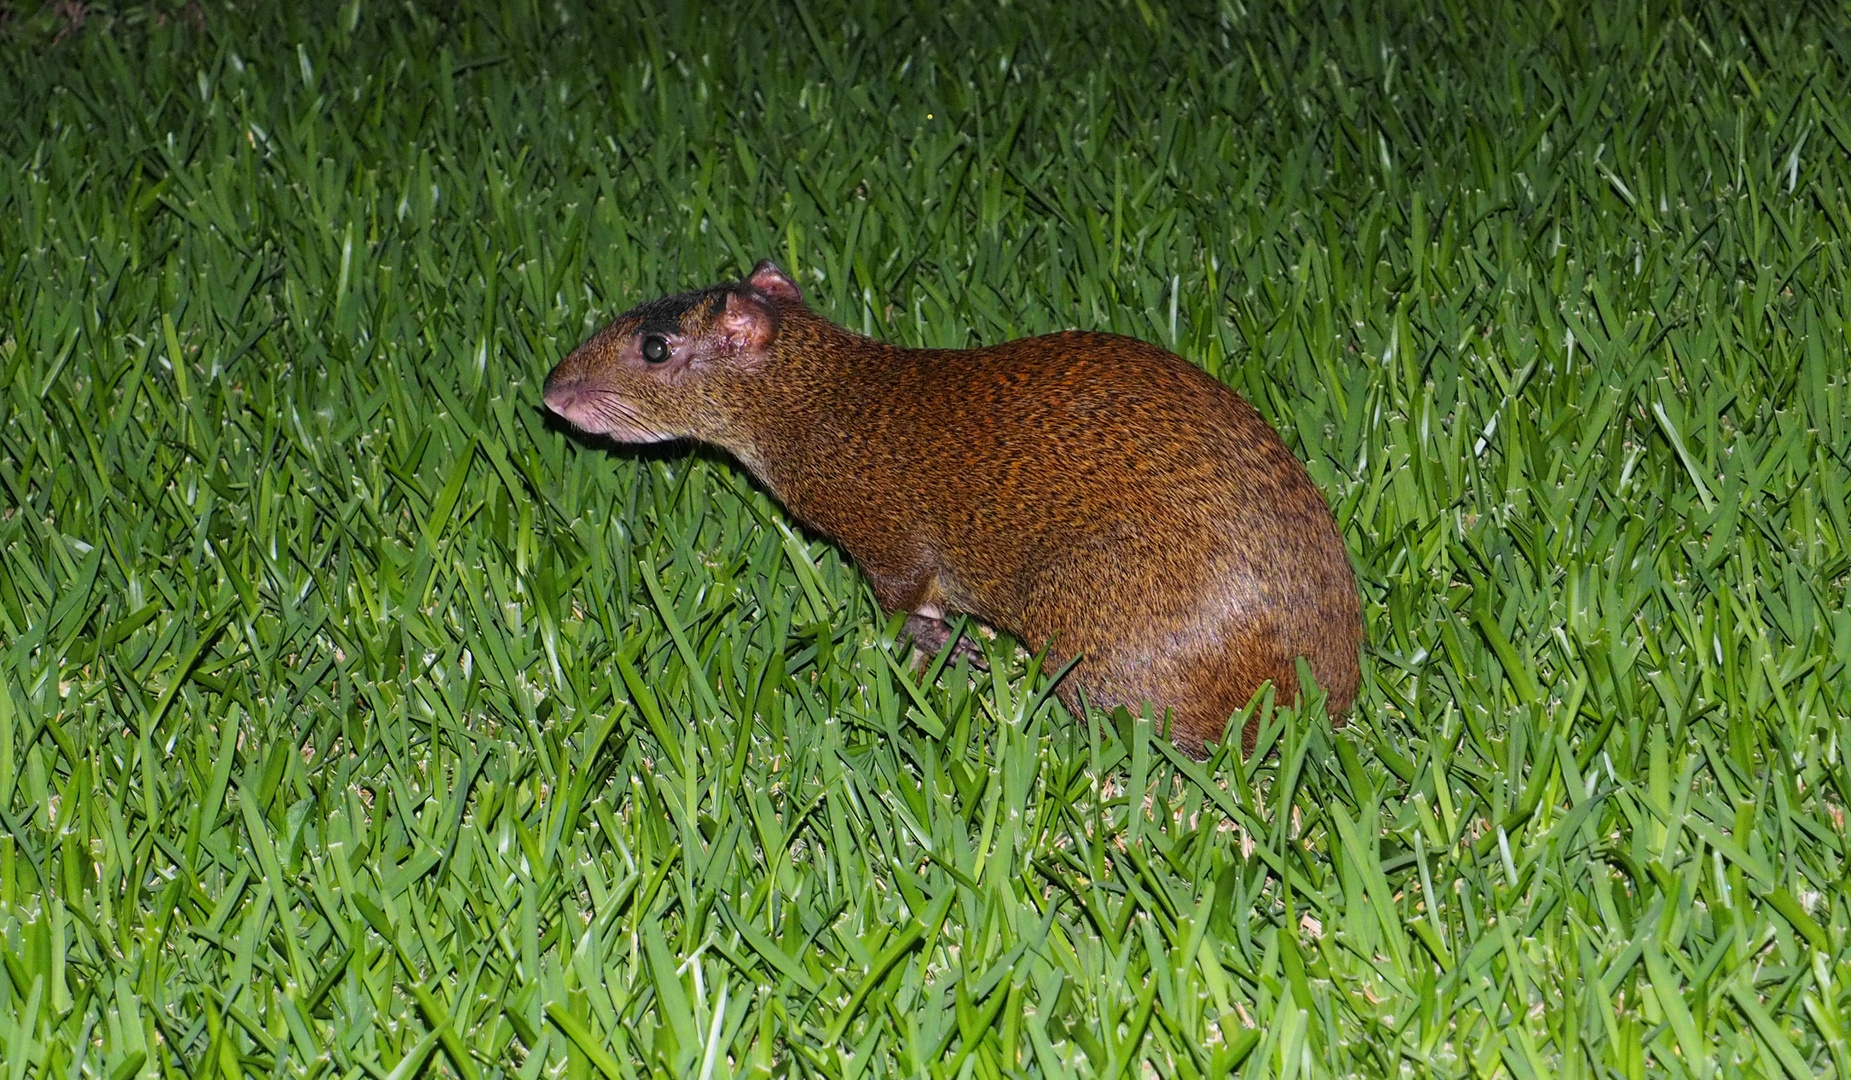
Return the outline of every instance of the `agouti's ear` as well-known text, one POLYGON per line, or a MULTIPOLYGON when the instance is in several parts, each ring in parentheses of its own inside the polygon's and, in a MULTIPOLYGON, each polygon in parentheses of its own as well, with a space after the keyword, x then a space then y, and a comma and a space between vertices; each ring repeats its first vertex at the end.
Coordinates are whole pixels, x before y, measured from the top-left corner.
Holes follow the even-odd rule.
POLYGON ((746 284, 762 295, 779 301, 800 304, 805 301, 797 283, 768 259, 760 261, 746 280, 746 284))
POLYGON ((777 334, 779 318, 775 308, 759 297, 740 292, 729 292, 726 297, 725 305, 715 318, 715 327, 720 338, 736 353, 756 353, 767 347, 777 334))

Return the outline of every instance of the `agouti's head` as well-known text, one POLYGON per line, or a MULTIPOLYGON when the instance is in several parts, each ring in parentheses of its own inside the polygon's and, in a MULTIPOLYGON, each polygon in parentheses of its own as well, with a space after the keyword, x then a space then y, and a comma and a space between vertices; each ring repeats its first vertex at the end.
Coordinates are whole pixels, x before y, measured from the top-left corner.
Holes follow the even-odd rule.
POLYGON ((630 443, 647 443, 683 437, 720 442, 752 373, 767 363, 785 309, 804 305, 798 284, 767 259, 743 281, 657 299, 626 312, 562 360, 547 377, 543 395, 548 408, 583 431, 630 443))

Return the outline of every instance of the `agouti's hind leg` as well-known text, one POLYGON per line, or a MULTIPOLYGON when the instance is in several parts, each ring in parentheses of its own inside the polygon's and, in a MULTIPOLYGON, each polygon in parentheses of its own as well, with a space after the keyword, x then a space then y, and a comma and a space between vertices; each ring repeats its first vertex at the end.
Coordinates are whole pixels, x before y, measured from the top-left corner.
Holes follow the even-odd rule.
MULTIPOLYGON (((909 642, 927 661, 941 652, 952 637, 953 628, 934 608, 910 613, 905 620, 900 636, 900 642, 909 642)), ((978 670, 989 670, 987 658, 968 634, 959 639, 953 650, 951 662, 961 658, 968 660, 978 670)))

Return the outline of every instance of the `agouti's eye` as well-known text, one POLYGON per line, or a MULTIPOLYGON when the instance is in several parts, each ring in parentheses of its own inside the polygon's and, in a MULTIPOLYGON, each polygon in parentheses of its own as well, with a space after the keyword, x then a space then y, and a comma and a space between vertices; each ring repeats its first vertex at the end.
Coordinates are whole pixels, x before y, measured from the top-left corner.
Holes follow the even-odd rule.
POLYGON ((653 364, 667 361, 670 351, 666 340, 660 336, 652 335, 644 339, 641 351, 645 360, 653 364))

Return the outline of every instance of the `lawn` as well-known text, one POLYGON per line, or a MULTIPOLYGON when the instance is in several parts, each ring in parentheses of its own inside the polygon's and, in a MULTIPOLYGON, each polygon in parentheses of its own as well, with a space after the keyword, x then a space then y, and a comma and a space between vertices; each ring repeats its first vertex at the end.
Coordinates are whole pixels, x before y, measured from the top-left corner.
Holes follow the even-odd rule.
POLYGON ((739 0, 704 12, 550 3, 0 4, 0 1080, 90 1077, 1166 1076, 1851 1077, 1851 924, 1845 808, 1851 785, 1851 22, 1839 4, 1336 2, 990 4, 739 0), (1026 643, 988 642, 991 670, 909 666, 863 579, 716 452, 610 450, 570 436, 539 407, 544 372, 602 321, 644 299, 736 277, 767 255, 795 274, 820 312, 905 345, 959 346, 1069 327, 1126 332, 1170 347, 1240 391, 1275 424, 1329 498, 1358 572, 1368 634, 1362 695, 1349 726, 1263 699, 1261 752, 1191 761, 1127 715, 1068 716, 1026 643))

